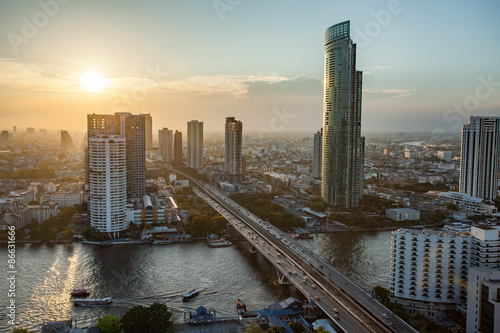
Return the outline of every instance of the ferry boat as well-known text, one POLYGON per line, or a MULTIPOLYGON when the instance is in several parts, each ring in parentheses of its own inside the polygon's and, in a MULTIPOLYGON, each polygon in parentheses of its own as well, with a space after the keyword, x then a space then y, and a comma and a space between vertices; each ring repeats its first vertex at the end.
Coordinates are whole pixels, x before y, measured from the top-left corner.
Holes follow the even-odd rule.
POLYGON ((72 293, 71 291, 71 296, 88 296, 89 294, 88 290, 86 289, 73 289, 72 293))
POLYGON ((156 239, 150 243, 153 245, 163 245, 172 244, 172 240, 162 240, 156 239))
POLYGON ((221 240, 217 241, 211 242, 207 245, 211 248, 214 248, 227 247, 232 245, 233 244, 229 241, 224 240, 221 240))
POLYGON ((199 294, 199 293, 200 292, 195 289, 191 291, 184 295, 183 296, 183 301, 187 301, 195 297, 199 294))
POLYGON ((75 299, 71 301, 76 305, 83 306, 87 306, 106 305, 111 305, 112 301, 112 298, 104 298, 102 299, 75 299))

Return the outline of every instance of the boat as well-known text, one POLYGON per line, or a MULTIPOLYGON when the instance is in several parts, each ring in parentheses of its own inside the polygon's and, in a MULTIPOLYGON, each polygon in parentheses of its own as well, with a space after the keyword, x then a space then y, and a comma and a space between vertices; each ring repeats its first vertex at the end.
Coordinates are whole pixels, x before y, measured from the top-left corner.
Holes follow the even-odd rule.
POLYGON ((229 241, 224 240, 220 240, 220 241, 215 242, 211 242, 207 245, 211 248, 214 248, 227 247, 232 245, 233 244, 229 241))
POLYGON ((195 297, 199 294, 199 293, 200 292, 195 289, 191 291, 184 295, 183 296, 183 301, 187 301, 195 297))
POLYGON ((243 315, 245 314, 247 310, 246 309, 246 304, 243 302, 238 298, 236 304, 237 311, 239 315, 243 315))
POLYGON ((153 245, 164 245, 171 244, 172 242, 172 240, 160 240, 156 239, 150 243, 153 245))
POLYGON ((111 305, 112 301, 112 298, 104 298, 102 299, 75 299, 71 301, 76 305, 83 306, 87 306, 106 305, 111 305))
POLYGON ((86 289, 73 289, 71 293, 71 296, 88 296, 89 294, 88 290, 86 289))

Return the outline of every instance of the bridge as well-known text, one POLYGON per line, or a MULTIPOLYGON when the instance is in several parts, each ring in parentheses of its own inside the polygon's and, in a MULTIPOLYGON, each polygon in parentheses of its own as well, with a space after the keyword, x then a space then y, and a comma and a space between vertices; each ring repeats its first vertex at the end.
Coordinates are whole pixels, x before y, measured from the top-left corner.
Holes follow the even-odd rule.
POLYGON ((171 167, 166 168, 184 176, 197 186, 195 193, 203 199, 221 214, 248 242, 251 250, 258 251, 277 268, 278 278, 281 283, 291 283, 307 298, 309 303, 305 309, 318 307, 344 332, 418 332, 372 297, 354 282, 350 280, 328 263, 301 244, 269 223, 261 219, 233 201, 217 189, 171 167))

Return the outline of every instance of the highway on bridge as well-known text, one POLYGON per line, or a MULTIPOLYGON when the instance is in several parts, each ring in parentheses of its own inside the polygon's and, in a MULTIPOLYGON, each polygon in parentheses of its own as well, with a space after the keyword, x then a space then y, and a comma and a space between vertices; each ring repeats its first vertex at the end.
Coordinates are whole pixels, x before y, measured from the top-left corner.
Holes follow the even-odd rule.
POLYGON ((170 170, 188 178, 200 188, 194 191, 227 219, 240 234, 250 243, 252 247, 260 252, 277 268, 278 276, 282 282, 285 278, 307 297, 310 302, 314 302, 332 320, 345 332, 418 332, 373 298, 362 289, 339 272, 328 263, 308 249, 269 223, 264 221, 236 203, 212 186, 197 180, 189 175, 169 167, 165 167, 170 170))

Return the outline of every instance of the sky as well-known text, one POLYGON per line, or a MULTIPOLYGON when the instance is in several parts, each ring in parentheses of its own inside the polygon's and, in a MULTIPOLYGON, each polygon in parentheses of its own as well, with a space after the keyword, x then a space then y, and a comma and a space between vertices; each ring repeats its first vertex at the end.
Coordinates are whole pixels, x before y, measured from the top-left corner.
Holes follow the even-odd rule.
POLYGON ((500 115, 500 2, 496 0, 423 0, 419 1, 403 0, 306 1, 290 0, 161 0, 155 1, 79 0, 0 1, 0 130, 10 130, 16 125, 20 133, 31 127, 53 130, 85 131, 86 115, 91 113, 110 114, 117 112, 148 113, 152 115, 154 132, 163 127, 185 132, 187 120, 203 120, 205 131, 224 131, 225 116, 233 116, 242 121, 244 131, 270 135, 294 131, 315 133, 322 125, 322 113, 324 62, 324 31, 331 25, 350 19, 351 37, 357 45, 357 69, 363 72, 362 132, 458 132, 470 115, 500 115))

